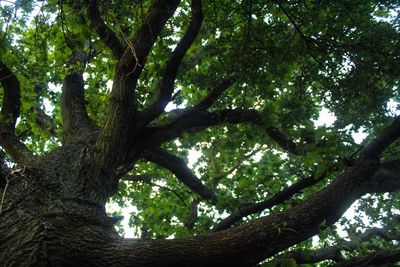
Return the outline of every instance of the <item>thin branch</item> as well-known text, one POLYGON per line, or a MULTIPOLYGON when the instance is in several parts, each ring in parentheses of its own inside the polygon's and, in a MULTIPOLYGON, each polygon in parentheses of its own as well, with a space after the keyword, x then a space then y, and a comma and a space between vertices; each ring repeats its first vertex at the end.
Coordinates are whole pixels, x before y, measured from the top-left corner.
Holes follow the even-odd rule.
POLYGON ((310 177, 300 180, 292 185, 277 193, 269 199, 242 207, 239 208, 234 212, 227 217, 223 219, 215 225, 212 231, 218 231, 226 229, 230 227, 245 217, 253 214, 258 213, 271 208, 288 200, 294 195, 298 193, 305 188, 309 187, 321 181, 323 179, 310 176, 310 177))
POLYGON ((88 4, 88 15, 92 25, 102 40, 111 50, 115 58, 118 59, 123 55, 124 49, 119 39, 113 31, 107 26, 105 22, 102 18, 98 6, 98 1, 94 0, 88 4))
POLYGON ((126 175, 121 178, 126 181, 137 182, 143 182, 151 186, 154 186, 164 190, 168 191, 172 193, 183 203, 185 203, 185 199, 175 190, 169 188, 165 186, 160 185, 151 181, 151 176, 145 174, 142 174, 138 175, 126 175))
POLYGON ((209 199, 215 202, 217 198, 215 194, 200 181, 198 177, 195 176, 182 159, 163 150, 159 148, 154 148, 143 151, 143 157, 147 160, 153 162, 160 166, 169 170, 183 183, 194 192, 200 195, 204 199, 209 199))
POLYGON ((147 124, 162 114, 166 106, 171 99, 174 88, 174 83, 183 58, 188 50, 191 46, 199 33, 203 19, 202 7, 201 0, 192 0, 192 6, 191 4, 192 14, 191 21, 185 34, 177 45, 165 67, 162 79, 157 86, 157 90, 159 93, 156 99, 144 112, 142 126, 147 124))
POLYGON ((78 140, 82 140, 82 138, 94 138, 93 133, 89 133, 96 128, 93 123, 88 116, 86 109, 85 103, 84 88, 84 84, 82 74, 77 72, 72 73, 67 75, 63 81, 62 93, 61 98, 61 110, 63 122, 64 136, 65 142, 72 142, 78 140))

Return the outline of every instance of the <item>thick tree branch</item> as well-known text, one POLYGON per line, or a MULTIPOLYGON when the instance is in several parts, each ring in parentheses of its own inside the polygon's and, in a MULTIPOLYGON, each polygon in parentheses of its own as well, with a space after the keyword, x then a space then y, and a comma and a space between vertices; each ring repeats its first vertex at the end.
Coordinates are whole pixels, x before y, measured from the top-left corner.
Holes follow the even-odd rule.
POLYGON ((11 70, 0 60, 0 83, 4 89, 3 102, 0 121, 0 144, 11 156, 18 164, 26 165, 30 163, 34 160, 34 156, 17 137, 15 134, 15 127, 18 116, 19 118, 20 106, 20 84, 17 78, 11 70))
POLYGON ((137 82, 151 48, 164 27, 167 21, 173 14, 179 4, 180 0, 157 0, 149 9, 144 18, 143 23, 136 33, 132 41, 129 41, 127 47, 119 60, 114 78, 110 102, 105 123, 97 141, 96 148, 99 152, 96 156, 99 166, 107 168, 115 168, 125 161, 127 154, 130 150, 134 139, 136 123, 136 111, 134 93, 137 82))
MULTIPOLYGON (((364 194, 363 184, 370 179, 379 168, 379 161, 375 159, 367 159, 360 157, 349 169, 335 179, 332 183, 315 195, 293 207, 284 211, 267 216, 237 227, 204 235, 193 237, 171 240, 162 240, 146 241, 137 243, 127 240, 118 246, 115 257, 124 259, 128 262, 140 262, 142 266, 149 266, 150 262, 146 264, 146 259, 151 259, 151 264, 158 262, 161 267, 167 256, 169 260, 168 265, 195 266, 199 262, 205 265, 216 266, 249 266, 257 263, 266 258, 274 255, 278 252, 307 239, 336 222, 353 202, 364 194), (174 255, 173 259, 169 255, 174 255)), ((381 140, 390 131, 389 127, 361 152, 368 151, 373 147, 377 140, 381 140)))
POLYGON ((111 50, 115 58, 118 59, 121 57, 124 51, 124 48, 115 33, 107 26, 105 22, 102 18, 98 7, 99 3, 95 0, 92 0, 88 5, 88 15, 92 25, 102 40, 111 50))
POLYGON ((148 149, 143 152, 143 157, 147 160, 155 163, 162 167, 167 169, 173 173, 177 178, 194 192, 200 195, 204 199, 209 199, 215 202, 217 198, 213 192, 208 188, 195 176, 182 159, 163 150, 158 148, 151 148, 153 149, 148 149))
POLYGON ((273 207, 279 204, 281 204, 285 201, 291 198, 294 194, 298 193, 303 189, 311 186, 321 181, 321 178, 317 178, 313 176, 311 176, 297 182, 283 190, 277 193, 270 198, 260 202, 241 207, 227 217, 218 222, 212 230, 213 231, 218 231, 226 229, 230 227, 243 218, 252 214, 254 214, 273 207))
MULTIPOLYGON (((147 143, 154 144, 160 144, 181 136, 186 131, 198 131, 213 126, 220 125, 226 123, 234 124, 243 123, 253 123, 262 127, 262 118, 259 112, 255 110, 242 110, 228 109, 219 111, 211 112, 190 109, 182 114, 177 116, 169 123, 165 125, 157 127, 149 128, 144 137, 144 141, 141 144, 145 146, 147 143)), ((300 154, 294 143, 288 139, 274 127, 269 127, 264 129, 269 136, 269 137, 285 150, 295 154, 300 154)))
POLYGON ((77 72, 72 73, 67 75, 63 81, 62 93, 61 98, 61 110, 63 122, 64 136, 65 142, 72 142, 78 140, 82 140, 82 138, 94 138, 92 130, 96 128, 88 116, 86 109, 85 103, 84 88, 84 84, 82 74, 77 72))
POLYGON ((201 0, 192 0, 191 8, 192 10, 192 14, 191 21, 185 34, 177 45, 165 67, 162 79, 157 86, 157 91, 159 92, 155 101, 144 112, 142 126, 147 124, 162 114, 166 106, 170 100, 174 89, 174 85, 177 74, 183 58, 187 51, 191 46, 199 33, 203 19, 201 0))

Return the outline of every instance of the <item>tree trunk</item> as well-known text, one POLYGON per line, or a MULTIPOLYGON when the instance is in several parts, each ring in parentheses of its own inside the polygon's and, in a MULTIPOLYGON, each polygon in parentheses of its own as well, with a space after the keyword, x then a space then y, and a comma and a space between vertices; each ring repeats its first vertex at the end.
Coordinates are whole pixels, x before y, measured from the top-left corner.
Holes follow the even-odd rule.
POLYGON ((119 238, 105 212, 104 203, 108 193, 99 185, 102 179, 89 174, 90 167, 84 159, 87 148, 76 145, 68 145, 44 157, 40 161, 28 167, 15 167, 7 177, 7 184, 2 194, 0 229, 0 258, 1 266, 107 266, 112 263, 103 260, 101 255, 107 253, 107 249, 103 249, 103 245, 119 238))

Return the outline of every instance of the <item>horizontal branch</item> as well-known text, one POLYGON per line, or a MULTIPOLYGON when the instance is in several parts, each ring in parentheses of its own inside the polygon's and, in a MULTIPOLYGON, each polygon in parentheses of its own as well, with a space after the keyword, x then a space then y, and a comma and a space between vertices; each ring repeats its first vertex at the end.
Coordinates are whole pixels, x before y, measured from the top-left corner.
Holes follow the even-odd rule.
MULTIPOLYGON (((224 109, 220 111, 210 112, 202 110, 193 110, 191 109, 174 118, 170 123, 157 127, 147 128, 147 131, 144 137, 143 145, 149 144, 160 144, 172 140, 181 136, 185 131, 198 131, 212 126, 221 125, 225 123, 233 124, 246 123, 252 123, 261 127, 263 127, 261 114, 255 110, 224 109)), ((264 129, 269 137, 277 143, 282 148, 286 151, 296 154, 300 154, 294 143, 273 127, 269 127, 264 129)))
POLYGON ((170 100, 173 92, 176 77, 183 58, 188 50, 191 46, 199 33, 203 19, 201 0, 192 0, 191 8, 192 14, 190 23, 184 35, 176 47, 167 63, 163 73, 161 81, 157 85, 156 91, 158 92, 157 98, 155 100, 143 113, 141 125, 146 125, 162 114, 166 106, 170 100))
POLYGON ((110 48, 115 58, 118 59, 121 57, 124 51, 124 48, 115 33, 107 26, 105 22, 102 18, 98 7, 99 3, 95 0, 92 0, 88 5, 88 15, 92 25, 93 26, 103 42, 110 48))
POLYGON ((154 148, 152 149, 148 149, 143 152, 143 157, 147 160, 153 162, 162 167, 167 169, 173 173, 177 178, 179 180, 194 192, 200 195, 204 199, 209 199, 215 202, 217 198, 214 193, 201 182, 199 178, 195 176, 182 159, 163 150, 158 148, 154 148))

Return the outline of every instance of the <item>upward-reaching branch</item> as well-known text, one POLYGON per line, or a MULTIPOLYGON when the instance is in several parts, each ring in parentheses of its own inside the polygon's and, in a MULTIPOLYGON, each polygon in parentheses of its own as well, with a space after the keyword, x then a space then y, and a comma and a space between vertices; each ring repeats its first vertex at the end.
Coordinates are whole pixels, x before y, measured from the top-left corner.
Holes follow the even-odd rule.
POLYGON ((192 6, 191 4, 192 14, 191 21, 189 26, 183 37, 178 44, 174 50, 164 70, 162 80, 158 83, 157 88, 158 94, 157 98, 149 107, 144 113, 143 117, 143 121, 141 124, 145 125, 150 122, 161 114, 166 106, 170 100, 174 89, 174 84, 177 74, 180 65, 184 56, 193 43, 198 34, 200 30, 203 19, 203 15, 202 11, 201 0, 192 0, 192 6))
POLYGON ((149 9, 143 20, 143 23, 136 33, 133 40, 129 42, 127 47, 119 60, 114 78, 110 104, 104 126, 100 134, 96 145, 97 149, 100 153, 98 158, 99 164, 109 167, 115 167, 124 160, 133 143, 134 130, 136 125, 135 118, 136 111, 134 93, 138 79, 143 68, 147 57, 153 45, 167 21, 173 14, 179 4, 180 0, 157 0, 149 9))
POLYGON ((88 4, 88 15, 92 25, 95 29, 98 34, 103 41, 111 50, 115 58, 118 59, 121 57, 124 51, 124 48, 120 41, 116 35, 105 23, 101 16, 98 6, 98 1, 94 0, 88 4))
POLYGON ((84 95, 84 84, 82 74, 77 72, 73 72, 72 74, 68 74, 63 81, 62 93, 61 98, 61 110, 63 122, 64 136, 65 142, 70 142, 78 140, 82 140, 82 138, 89 137, 94 134, 90 132, 95 129, 95 127, 91 120, 90 120, 86 111, 84 95))
POLYGON ((0 121, 0 144, 11 156, 18 164, 26 165, 34 160, 34 156, 17 137, 14 132, 17 119, 19 117, 20 107, 20 84, 17 78, 11 70, 0 60, 0 83, 4 89, 3 102, 0 121))

